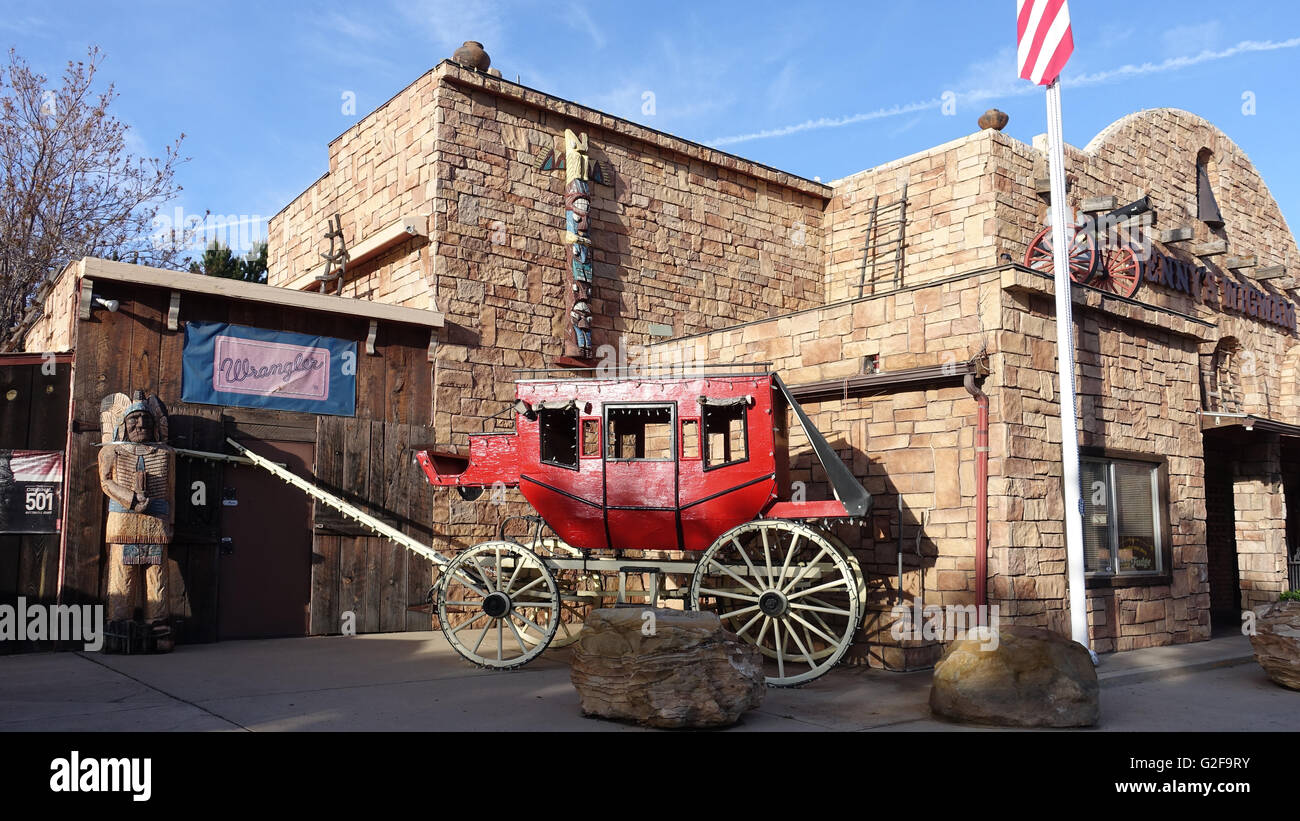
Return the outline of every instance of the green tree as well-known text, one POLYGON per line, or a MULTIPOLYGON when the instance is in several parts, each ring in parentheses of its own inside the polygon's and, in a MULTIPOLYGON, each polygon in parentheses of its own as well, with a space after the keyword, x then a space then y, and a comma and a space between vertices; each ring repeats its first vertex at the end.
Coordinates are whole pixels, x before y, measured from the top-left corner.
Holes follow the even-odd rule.
POLYGON ((235 279, 241 279, 239 262, 233 255, 232 250, 215 239, 206 248, 200 261, 191 262, 190 272, 204 275, 235 279))
POLYGON ((265 284, 267 280, 268 258, 268 244, 264 242, 254 243, 253 250, 248 254, 240 258, 240 278, 245 281, 265 284))
POLYGON ((267 277, 268 249, 267 243, 263 242, 254 243, 253 249, 248 253, 239 257, 234 256, 230 248, 214 239, 206 248, 201 261, 191 262, 190 271, 194 273, 265 284, 267 277))

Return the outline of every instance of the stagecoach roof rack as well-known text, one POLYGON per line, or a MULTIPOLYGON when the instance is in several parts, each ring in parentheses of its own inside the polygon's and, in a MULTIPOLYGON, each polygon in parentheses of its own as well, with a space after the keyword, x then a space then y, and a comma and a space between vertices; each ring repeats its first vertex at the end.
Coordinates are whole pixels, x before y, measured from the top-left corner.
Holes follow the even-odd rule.
POLYGON ((628 367, 610 368, 601 367, 585 368, 558 367, 514 369, 514 373, 519 375, 517 381, 550 381, 567 377, 576 380, 641 379, 670 379, 748 377, 772 372, 772 362, 751 362, 747 363, 719 363, 683 365, 679 363, 668 363, 660 365, 636 365, 628 367))

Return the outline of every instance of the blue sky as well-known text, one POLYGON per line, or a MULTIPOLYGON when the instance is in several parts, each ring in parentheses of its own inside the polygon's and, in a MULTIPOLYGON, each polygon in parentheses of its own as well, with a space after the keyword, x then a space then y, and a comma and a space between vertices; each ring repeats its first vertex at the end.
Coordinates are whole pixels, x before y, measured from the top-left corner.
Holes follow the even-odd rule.
MULTIPOLYGON (((1007 133, 1026 141, 1046 130, 1043 94, 1014 76, 1014 0, 969 2, 813 3, 704 2, 630 3, 411 0, 193 3, 25 2, 0 1, 0 45, 15 48, 39 70, 53 75, 95 43, 107 53, 100 77, 117 85, 115 112, 133 128, 132 149, 153 154, 184 131, 181 206, 186 212, 266 218, 279 210, 327 169, 327 143, 466 41, 480 40, 504 74, 529 86, 807 177, 829 181, 970 133, 980 112, 993 105, 1011 115, 1007 133), (356 94, 356 114, 343 113, 345 92, 356 94), (945 91, 952 93, 957 113, 944 115, 945 91)), ((1080 147, 1113 120, 1138 109, 1167 106, 1188 109, 1216 123, 1248 153, 1275 195, 1294 232, 1300 224, 1300 183, 1295 152, 1300 127, 1300 5, 1288 2, 1126 2, 1071 0, 1075 51, 1064 73, 1063 109, 1066 140, 1080 147), (1244 113, 1244 94, 1254 100, 1254 114, 1244 113)))

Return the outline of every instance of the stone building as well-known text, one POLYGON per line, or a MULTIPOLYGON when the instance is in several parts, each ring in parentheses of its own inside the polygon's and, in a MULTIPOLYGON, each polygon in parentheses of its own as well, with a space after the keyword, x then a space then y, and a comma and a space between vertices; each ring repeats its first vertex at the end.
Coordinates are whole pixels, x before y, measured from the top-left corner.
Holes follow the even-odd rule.
MULTIPOLYGON (((932 661, 936 646, 892 639, 890 609, 897 603, 970 604, 983 586, 1005 620, 1068 631, 1053 279, 1025 260, 1048 212, 1044 150, 990 128, 830 183, 812 181, 651 129, 445 60, 329 144, 327 172, 269 222, 269 285, 301 291, 320 288, 327 221, 338 215, 350 256, 339 290, 346 297, 441 312, 446 323, 430 346, 431 403, 425 420, 441 447, 463 446, 466 434, 508 421, 516 369, 548 367, 562 359, 569 326, 566 226, 565 131, 584 136, 593 174, 587 223, 592 249, 592 332, 601 357, 639 361, 771 362, 876 500, 868 526, 837 527, 867 571, 872 607, 851 659, 893 667, 932 661), (987 499, 980 498, 975 445, 980 396, 989 406, 987 499), (979 506, 988 509, 987 545, 976 527, 979 506)), ((1158 108, 1122 117, 1081 149, 1065 148, 1071 210, 1096 216, 1140 200, 1116 233, 1142 248, 1141 285, 1132 298, 1080 285, 1074 287, 1090 626, 1098 652, 1199 640, 1285 589, 1300 520, 1300 469, 1293 457, 1300 428, 1300 356, 1290 278, 1300 264, 1295 238, 1251 162, 1223 131, 1189 112, 1158 108)), ((435 548, 451 551, 493 537, 502 518, 527 509, 512 491, 503 506, 472 503, 439 491, 432 514, 435 548)), ((825 480, 804 442, 793 439, 792 474, 817 499, 825 480)), ((25 347, 44 349, 36 328, 25 347)))

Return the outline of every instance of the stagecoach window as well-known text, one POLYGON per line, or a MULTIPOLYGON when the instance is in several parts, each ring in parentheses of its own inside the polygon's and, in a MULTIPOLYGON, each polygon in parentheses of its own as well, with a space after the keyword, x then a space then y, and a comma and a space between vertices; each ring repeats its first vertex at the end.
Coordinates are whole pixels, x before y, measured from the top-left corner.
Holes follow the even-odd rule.
POLYGON ((721 406, 707 403, 702 406, 702 414, 704 434, 705 467, 714 467, 744 461, 748 459, 747 446, 746 404, 739 403, 721 406))
POLYGON ((581 423, 582 441, 582 457, 598 457, 600 453, 599 441, 600 431, 600 419, 583 419, 581 423))
POLYGON ((577 469, 578 465, 578 412, 575 406, 567 409, 538 409, 538 426, 540 445, 540 459, 544 463, 577 469))
POLYGON ((631 406, 607 408, 606 450, 607 458, 613 460, 667 461, 673 459, 673 423, 671 406, 631 406))
POLYGON ((699 459, 699 419, 683 419, 682 424, 682 432, 681 459, 699 459))

